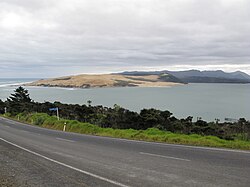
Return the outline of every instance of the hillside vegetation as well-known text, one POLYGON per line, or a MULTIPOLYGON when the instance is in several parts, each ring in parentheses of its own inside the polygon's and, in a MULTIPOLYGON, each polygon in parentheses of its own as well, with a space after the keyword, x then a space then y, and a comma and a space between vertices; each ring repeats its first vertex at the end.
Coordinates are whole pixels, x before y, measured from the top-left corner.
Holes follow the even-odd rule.
POLYGON ((25 113, 21 113, 15 116, 8 114, 7 113, 6 117, 10 117, 19 121, 42 127, 58 130, 62 130, 66 123, 66 131, 71 132, 101 136, 105 136, 117 138, 122 138, 134 140, 138 140, 160 142, 169 143, 190 145, 201 146, 218 147, 239 149, 250 150, 250 141, 236 140, 224 140, 219 138, 215 136, 204 136, 196 134, 192 134, 188 135, 177 133, 173 133, 168 131, 160 130, 156 128, 149 128, 145 130, 126 129, 122 129, 104 128, 88 123, 80 122, 76 120, 67 120, 63 119, 58 121, 56 116, 50 116, 44 113, 31 113, 29 114, 25 113))
POLYGON ((28 91, 20 86, 5 102, 0 100, 0 112, 6 116, 24 121, 32 124, 50 128, 61 129, 65 121, 68 125, 69 131, 76 132, 98 135, 102 135, 115 137, 164 142, 175 143, 198 145, 225 147, 245 149, 249 149, 250 139, 250 122, 243 118, 231 123, 226 122, 220 123, 219 121, 213 122, 207 122, 200 119, 194 122, 191 116, 181 119, 175 118, 172 113, 167 110, 163 111, 151 108, 149 109, 142 109, 139 113, 127 110, 117 105, 111 108, 100 106, 91 106, 91 101, 88 102, 88 105, 64 104, 57 102, 52 103, 48 102, 42 103, 33 102, 29 96, 28 91), (58 121, 53 115, 57 115, 55 110, 51 111, 51 108, 58 109, 62 120, 58 121), (5 106, 8 113, 5 113, 5 106))
POLYGON ((118 74, 125 75, 130 75, 134 76, 145 75, 158 75, 167 74, 172 76, 183 82, 190 83, 250 83, 250 75, 240 71, 238 71, 230 73, 225 72, 221 70, 213 71, 202 71, 196 70, 176 71, 172 71, 165 70, 161 71, 155 71, 141 72, 141 71, 123 72, 118 74))

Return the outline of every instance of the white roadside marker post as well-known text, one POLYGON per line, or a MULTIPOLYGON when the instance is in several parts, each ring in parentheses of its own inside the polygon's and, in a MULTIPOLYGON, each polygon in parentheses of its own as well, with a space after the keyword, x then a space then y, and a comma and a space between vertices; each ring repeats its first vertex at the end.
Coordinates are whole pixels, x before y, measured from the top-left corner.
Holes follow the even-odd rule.
POLYGON ((58 122, 60 118, 59 117, 59 108, 57 106, 56 110, 57 112, 57 116, 58 122))
POLYGON ((65 121, 63 131, 66 131, 66 123, 65 121))

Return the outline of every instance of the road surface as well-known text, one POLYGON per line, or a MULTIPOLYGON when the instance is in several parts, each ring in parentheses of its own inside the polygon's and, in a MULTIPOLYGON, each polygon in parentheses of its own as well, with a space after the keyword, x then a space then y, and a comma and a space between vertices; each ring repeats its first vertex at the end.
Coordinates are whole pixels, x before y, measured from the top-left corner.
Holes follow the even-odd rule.
POLYGON ((10 169, 17 181, 22 182, 23 186, 112 186, 141 186, 145 187, 150 186, 186 186, 250 186, 250 152, 225 149, 198 147, 145 142, 94 136, 52 130, 24 124, 11 120, 0 118, 0 160, 1 168, 10 169))

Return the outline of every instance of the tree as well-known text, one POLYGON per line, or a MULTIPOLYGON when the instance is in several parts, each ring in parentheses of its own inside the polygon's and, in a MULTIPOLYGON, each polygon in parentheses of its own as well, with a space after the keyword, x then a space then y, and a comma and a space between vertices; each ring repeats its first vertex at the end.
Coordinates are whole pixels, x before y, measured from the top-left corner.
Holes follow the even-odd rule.
POLYGON ((240 130, 241 135, 242 133, 242 138, 243 140, 247 140, 248 139, 247 128, 247 122, 245 118, 240 118, 238 121, 238 127, 240 130))
POLYGON ((145 129, 159 126, 161 123, 162 125, 162 123, 164 119, 162 115, 161 117, 161 111, 153 108, 149 108, 151 109, 142 109, 140 113, 141 121, 141 129, 145 129))
POLYGON ((186 119, 182 119, 180 120, 183 126, 183 128, 182 133, 186 134, 190 134, 193 127, 193 125, 192 121, 193 117, 192 116, 188 116, 186 119))
POLYGON ((87 101, 89 108, 91 106, 92 102, 93 101, 89 100, 87 101))
POLYGON ((14 89, 14 93, 8 98, 7 99, 7 103, 6 101, 7 107, 9 112, 15 115, 21 112, 29 112, 33 111, 33 101, 32 103, 28 93, 28 90, 27 90, 20 86, 15 91, 14 89))
POLYGON ((31 102, 31 100, 28 93, 28 90, 25 89, 22 86, 18 87, 15 91, 14 89, 14 93, 8 98, 7 99, 8 102, 21 103, 27 103, 31 102))
POLYGON ((4 102, 0 99, 0 114, 3 114, 5 111, 5 109, 4 109, 6 106, 4 102))

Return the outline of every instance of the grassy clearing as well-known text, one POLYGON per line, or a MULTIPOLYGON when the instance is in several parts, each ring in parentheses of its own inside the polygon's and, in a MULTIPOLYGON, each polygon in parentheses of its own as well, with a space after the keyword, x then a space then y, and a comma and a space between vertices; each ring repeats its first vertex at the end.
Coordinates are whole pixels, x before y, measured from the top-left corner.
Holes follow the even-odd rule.
MULTIPOLYGON (((169 143, 191 145, 200 146, 217 147, 239 149, 246 150, 250 150, 250 141, 234 140, 224 140, 214 136, 203 136, 195 134, 190 135, 178 134, 160 130, 156 128, 150 128, 146 130, 142 130, 126 129, 125 130, 108 128, 102 128, 88 123, 84 123, 74 120, 63 120, 62 118, 59 122, 55 116, 50 116, 44 113, 36 113, 32 114, 20 114, 17 116, 11 117, 17 120, 34 125, 51 129, 62 130, 65 123, 67 124, 66 131, 71 132, 101 136, 105 136, 119 138, 148 141, 169 143)), ((10 117, 9 115, 5 116, 10 117)))

